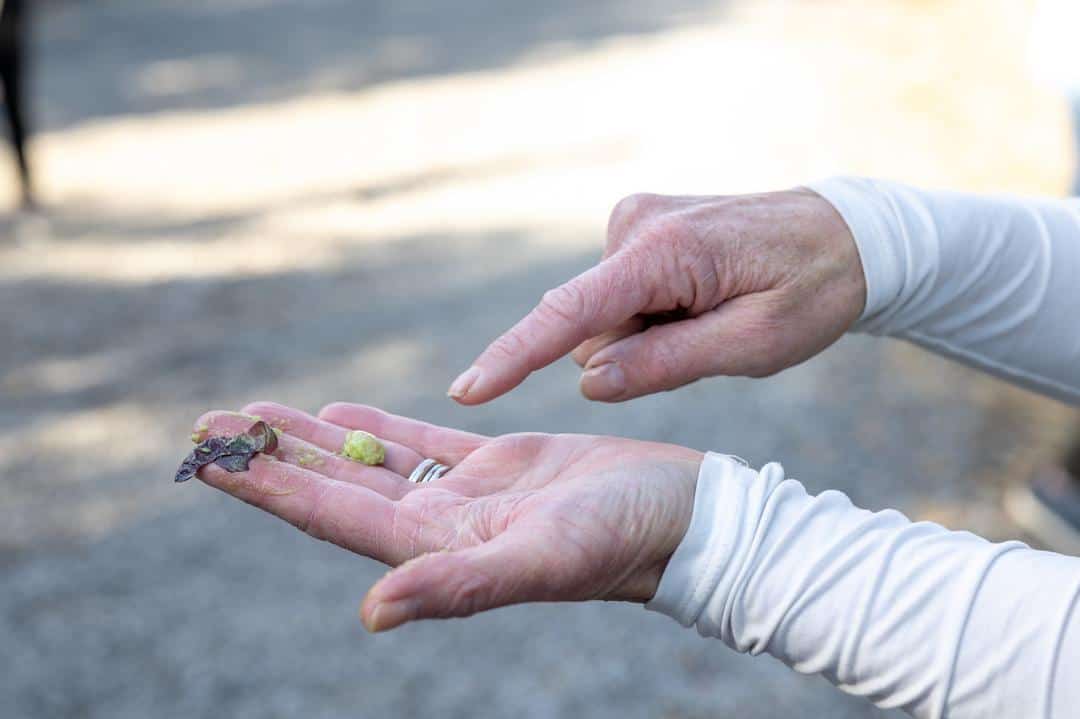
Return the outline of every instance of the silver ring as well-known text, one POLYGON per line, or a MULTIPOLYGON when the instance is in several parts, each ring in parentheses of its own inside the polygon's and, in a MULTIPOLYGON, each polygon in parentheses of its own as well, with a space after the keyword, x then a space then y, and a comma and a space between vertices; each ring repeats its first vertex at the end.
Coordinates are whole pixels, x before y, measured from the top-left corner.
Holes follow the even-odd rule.
POLYGON ((443 476, 450 469, 445 465, 435 464, 420 481, 423 483, 429 483, 443 476))
POLYGON ((441 464, 433 459, 427 458, 417 465, 407 479, 412 483, 419 484, 433 481, 443 476, 450 468, 446 465, 441 464))
POLYGON ((408 478, 408 481, 415 483, 420 483, 425 475, 433 466, 437 464, 436 460, 430 459, 424 459, 412 472, 408 478))

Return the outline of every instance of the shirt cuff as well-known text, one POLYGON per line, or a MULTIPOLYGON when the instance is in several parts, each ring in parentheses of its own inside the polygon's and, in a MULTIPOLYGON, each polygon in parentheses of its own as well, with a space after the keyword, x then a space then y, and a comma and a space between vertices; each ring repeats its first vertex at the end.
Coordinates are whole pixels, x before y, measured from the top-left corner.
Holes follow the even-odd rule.
POLYGON ((699 471, 691 520, 686 534, 669 561, 654 597, 645 605, 646 609, 668 615, 686 627, 694 625, 713 595, 730 596, 739 571, 730 564, 746 554, 747 545, 752 539, 767 497, 783 477, 783 469, 777 464, 770 464, 759 473, 737 458, 725 454, 707 453, 699 471))
POLYGON ((892 205, 887 194, 879 191, 874 180, 856 177, 833 177, 804 185, 830 203, 846 223, 854 239, 864 271, 867 293, 865 308, 853 331, 875 332, 875 320, 887 311, 901 296, 904 280, 899 258, 894 247, 894 240, 897 230, 896 208, 892 205))

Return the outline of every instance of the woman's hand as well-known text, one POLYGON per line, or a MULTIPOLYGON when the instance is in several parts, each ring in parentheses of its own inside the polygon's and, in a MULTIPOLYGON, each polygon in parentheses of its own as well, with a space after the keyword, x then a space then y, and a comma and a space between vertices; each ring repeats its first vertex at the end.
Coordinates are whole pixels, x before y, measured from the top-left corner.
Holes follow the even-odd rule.
POLYGON ((546 293, 537 307, 504 335, 495 340, 450 388, 449 395, 465 405, 486 402, 514 388, 531 373, 570 352, 585 371, 580 381, 583 394, 592 400, 619 401, 662 390, 670 390, 707 376, 728 375, 766 376, 806 360, 836 341, 860 316, 867 291, 857 248, 844 221, 827 201, 808 189, 727 197, 671 197, 638 194, 621 201, 612 213, 603 260, 589 271, 546 293))
POLYGON ((605 599, 645 602, 653 596, 666 563, 685 533, 692 510, 695 480, 703 454, 682 447, 606 437, 575 435, 515 434, 491 438, 427 424, 359 405, 333 404, 321 411, 318 418, 276 404, 258 403, 245 408, 245 414, 213 412, 198 420, 201 435, 235 434, 249 428, 254 414, 282 431, 275 456, 256 455, 247 472, 231 474, 211 464, 199 473, 205 482, 280 517, 317 538, 397 567, 369 590, 360 615, 371 631, 385 630, 415 619, 462 616, 505 605, 524 602, 605 599), (370 467, 337 456, 349 429, 361 429, 380 437, 388 451, 384 466, 370 467), (430 484, 416 485, 405 479, 425 456, 453 467, 450 472, 430 484))

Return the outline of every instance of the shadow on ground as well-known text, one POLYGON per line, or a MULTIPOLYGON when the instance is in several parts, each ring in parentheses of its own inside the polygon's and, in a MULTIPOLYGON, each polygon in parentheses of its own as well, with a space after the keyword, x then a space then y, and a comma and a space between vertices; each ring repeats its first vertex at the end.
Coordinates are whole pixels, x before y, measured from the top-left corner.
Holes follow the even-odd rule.
POLYGON ((104 2, 51 2, 43 11, 51 15, 38 34, 37 43, 48 47, 38 60, 37 83, 42 129, 57 130, 92 119, 169 110, 200 110, 274 101, 318 91, 358 91, 399 79, 490 69, 510 64, 530 55, 581 49, 618 35, 651 33, 716 16, 727 4, 721 0, 599 0, 585 3, 567 0, 533 3, 507 3, 496 0, 463 0, 449 4, 416 0, 162 0, 112 0, 104 2))

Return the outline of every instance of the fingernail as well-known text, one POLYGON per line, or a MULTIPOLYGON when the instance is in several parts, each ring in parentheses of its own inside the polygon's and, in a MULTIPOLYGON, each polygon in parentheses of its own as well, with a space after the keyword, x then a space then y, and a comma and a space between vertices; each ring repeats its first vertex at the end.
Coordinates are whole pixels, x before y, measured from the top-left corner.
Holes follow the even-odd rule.
POLYGON ((367 629, 372 632, 379 632, 394 628, 406 622, 415 617, 419 608, 419 602, 415 599, 404 599, 393 601, 377 603, 370 614, 370 619, 365 624, 367 629))
POLYGON ((589 397, 600 399, 608 399, 618 397, 626 391, 626 379, 623 371, 617 362, 609 362, 588 369, 581 377, 581 391, 589 397))
POLYGON ((456 399, 460 399, 465 397, 480 376, 480 368, 473 366, 460 375, 451 385, 447 393, 449 397, 456 399))

